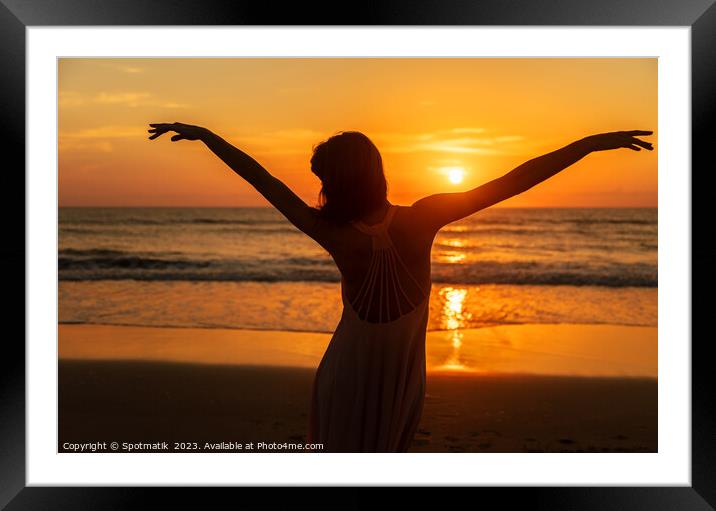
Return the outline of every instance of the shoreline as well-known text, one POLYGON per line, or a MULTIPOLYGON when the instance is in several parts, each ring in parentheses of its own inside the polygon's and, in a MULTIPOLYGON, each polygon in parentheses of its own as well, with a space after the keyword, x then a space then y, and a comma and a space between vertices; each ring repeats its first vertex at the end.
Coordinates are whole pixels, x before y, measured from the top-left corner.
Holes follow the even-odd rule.
MULTIPOLYGON (((658 330, 654 327, 570 324, 526 324, 465 329, 429 331, 426 336, 426 366, 429 373, 474 376, 488 374, 533 374, 555 376, 615 377, 654 377, 658 376, 657 351, 658 330)), ((316 368, 332 335, 326 333, 247 329, 143 327, 110 325, 60 324, 58 328, 58 355, 61 360, 107 360, 170 362, 221 365, 316 368)))
MULTIPOLYGON (((330 335, 333 333, 325 330, 301 330, 245 327, 215 326, 206 325, 200 326, 178 325, 153 325, 126 323, 113 323, 73 321, 58 321, 58 327, 63 325, 76 326, 101 326, 125 328, 180 329, 218 330, 239 331, 274 332, 298 333, 313 334, 323 334, 330 335)), ((536 323, 510 323, 488 324, 463 328, 459 328, 459 330, 479 330, 487 328, 508 327, 534 325, 603 326, 650 328, 657 328, 653 325, 643 324, 595 322, 591 323, 563 322, 558 322, 536 323)), ((428 329, 427 333, 449 332, 453 330, 447 328, 439 329, 428 329)))

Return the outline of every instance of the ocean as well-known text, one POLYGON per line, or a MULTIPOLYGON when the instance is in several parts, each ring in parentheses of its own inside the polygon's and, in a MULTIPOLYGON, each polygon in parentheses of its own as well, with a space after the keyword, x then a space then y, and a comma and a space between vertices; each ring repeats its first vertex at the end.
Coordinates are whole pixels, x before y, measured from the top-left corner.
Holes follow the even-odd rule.
MULTIPOLYGON (((340 317, 340 276, 328 253, 270 208, 59 208, 59 323, 83 323, 171 327, 244 328, 276 330, 332 332, 340 317)), ((581 209, 491 208, 444 227, 438 234, 433 245, 430 331, 522 323, 576 323, 657 326, 657 208, 581 209)))

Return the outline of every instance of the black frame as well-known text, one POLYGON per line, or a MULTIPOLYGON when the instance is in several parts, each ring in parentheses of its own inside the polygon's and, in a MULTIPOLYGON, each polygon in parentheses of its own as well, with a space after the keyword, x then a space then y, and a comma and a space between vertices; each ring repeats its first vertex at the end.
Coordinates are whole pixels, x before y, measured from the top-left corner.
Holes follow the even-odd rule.
MULTIPOLYGON (((470 3, 459 0, 400 0, 382 3, 364 2, 357 4, 288 3, 284 6, 247 0, 0 0, 0 67, 3 77, 0 99, 3 160, 16 162, 3 168, 0 179, 6 189, 25 189, 24 175, 16 171, 25 162, 25 28, 29 26, 114 25, 518 25, 686 26, 691 28, 692 74, 692 190, 703 195, 707 171, 714 166, 707 154, 716 139, 716 0, 598 0, 475 0, 470 3)), ((509 508, 516 503, 550 509, 713 509, 716 504, 716 428, 709 382, 714 384, 706 336, 694 336, 692 331, 692 487, 583 487, 480 488, 481 495, 468 498, 496 497, 500 504, 509 508)), ((0 506, 9 509, 120 509, 169 504, 167 488, 91 488, 25 487, 25 377, 24 348, 17 336, 5 336, 0 392, 0 506)), ((699 280, 692 279, 692 329, 705 323, 710 301, 696 299, 700 290, 711 291, 716 283, 716 238, 710 225, 706 202, 692 199, 692 273, 699 269, 699 280), (694 234, 705 226, 704 234, 698 240, 694 234)), ((24 318, 25 273, 12 270, 25 265, 25 224, 13 220, 24 207, 25 194, 13 193, 20 204, 5 199, 2 205, 3 220, 13 239, 0 243, 0 262, 16 294, 6 302, 8 317, 24 318)), ((173 489, 178 502, 195 507, 207 505, 206 491, 173 489)), ((376 502, 364 489, 352 489, 350 498, 343 497, 339 507, 355 508, 376 502)), ((314 507, 323 500, 312 496, 306 503, 314 507)), ((297 505, 297 495, 292 495, 284 504, 297 505)), ((270 503, 275 505, 277 493, 272 492, 270 503)), ((674 342, 688 342, 687 338, 670 340, 674 342)), ((415 494, 423 502, 422 492, 415 494)))

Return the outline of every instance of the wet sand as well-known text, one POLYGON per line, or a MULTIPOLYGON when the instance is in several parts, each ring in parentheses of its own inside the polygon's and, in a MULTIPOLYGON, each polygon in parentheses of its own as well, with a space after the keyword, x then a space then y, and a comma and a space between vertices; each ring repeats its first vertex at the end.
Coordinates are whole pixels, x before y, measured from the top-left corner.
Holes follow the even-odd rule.
MULTIPOLYGON (((489 374, 498 373, 520 373, 573 376, 657 377, 657 328, 650 327, 568 324, 527 324, 427 332, 426 342, 426 364, 429 372, 489 374)), ((326 333, 265 330, 135 327, 125 326, 60 324, 59 329, 59 359, 168 361, 172 362, 316 368, 332 336, 326 333)))

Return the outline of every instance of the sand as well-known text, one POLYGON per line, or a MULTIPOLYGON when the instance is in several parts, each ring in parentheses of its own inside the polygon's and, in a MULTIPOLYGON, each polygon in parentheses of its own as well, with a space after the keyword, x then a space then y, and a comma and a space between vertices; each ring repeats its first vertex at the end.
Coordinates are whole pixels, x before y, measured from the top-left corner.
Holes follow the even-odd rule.
MULTIPOLYGON (((281 452, 293 450, 286 445, 305 442, 311 383, 315 369, 330 336, 324 334, 254 331, 152 328, 79 325, 59 325, 59 452, 77 449, 72 444, 105 442, 97 451, 112 452, 111 443, 157 443, 162 450, 137 447, 136 452, 218 451, 236 453, 238 444, 244 452, 281 452)), ((462 332, 456 348, 455 332, 431 332, 428 337, 429 374, 423 419, 410 451, 420 452, 657 452, 656 329, 583 325, 521 325, 462 332)))
MULTIPOLYGON (((180 442, 190 449, 208 450, 205 444, 254 443, 254 452, 279 452, 269 447, 259 448, 259 443, 304 443, 313 370, 302 368, 214 365, 150 362, 61 361, 59 368, 59 450, 64 452, 63 443, 108 442, 169 442, 171 451, 182 451, 172 443, 180 442)), ((422 421, 411 452, 655 452, 657 448, 657 387, 654 379, 561 377, 513 375, 431 375, 428 380, 426 402, 422 421)), ((109 446, 100 452, 111 452, 109 446)))
MULTIPOLYGON (((657 329, 652 327, 617 326, 612 325, 530 324, 428 332, 426 342, 427 369, 431 372, 485 374, 520 373, 574 376, 657 377, 657 329)), ((174 362, 316 368, 331 337, 327 333, 226 329, 172 328, 61 324, 59 328, 59 358, 64 359, 167 361, 174 362)))

